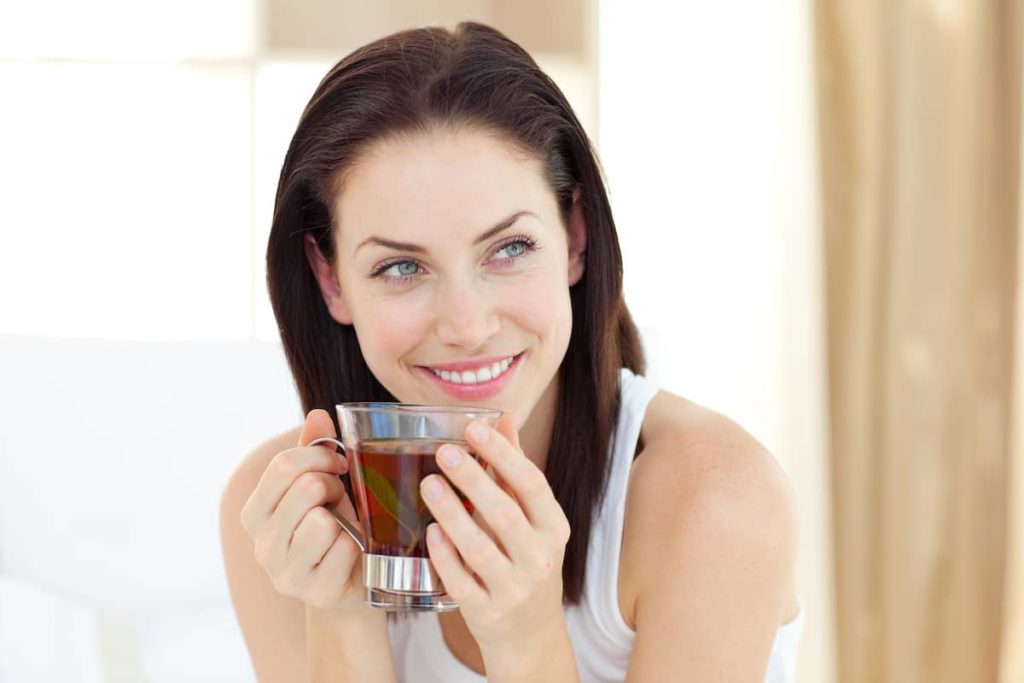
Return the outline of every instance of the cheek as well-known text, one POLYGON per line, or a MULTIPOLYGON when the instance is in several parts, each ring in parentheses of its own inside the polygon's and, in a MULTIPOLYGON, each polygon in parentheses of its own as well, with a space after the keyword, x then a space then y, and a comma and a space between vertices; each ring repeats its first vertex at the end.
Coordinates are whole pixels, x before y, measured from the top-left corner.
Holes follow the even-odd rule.
POLYGON ((531 279, 521 283, 510 303, 513 318, 518 326, 536 334, 545 337, 547 342, 554 344, 563 351, 567 347, 572 325, 571 303, 567 286, 564 278, 545 277, 531 279))
POLYGON ((412 306, 397 301, 391 302, 375 302, 373 310, 361 311, 362 315, 355 317, 354 322, 363 355, 374 374, 381 378, 394 366, 394 362, 416 348, 423 340, 429 329, 430 319, 426 306, 412 306))

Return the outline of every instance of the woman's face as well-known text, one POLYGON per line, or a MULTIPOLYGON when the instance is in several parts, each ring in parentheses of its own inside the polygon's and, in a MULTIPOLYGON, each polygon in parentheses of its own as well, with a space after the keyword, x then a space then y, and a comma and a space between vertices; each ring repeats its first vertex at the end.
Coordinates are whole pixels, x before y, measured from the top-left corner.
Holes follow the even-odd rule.
POLYGON ((498 137, 470 128, 444 129, 380 141, 361 156, 348 175, 335 207, 337 248, 333 268, 321 257, 309 235, 306 250, 333 318, 341 324, 353 324, 367 365, 385 388, 401 402, 494 407, 512 414, 520 428, 545 393, 557 392, 556 374, 568 347, 572 322, 569 287, 581 278, 586 237, 580 207, 575 204, 567 227, 561 219, 554 195, 544 179, 541 162, 526 157, 498 137))

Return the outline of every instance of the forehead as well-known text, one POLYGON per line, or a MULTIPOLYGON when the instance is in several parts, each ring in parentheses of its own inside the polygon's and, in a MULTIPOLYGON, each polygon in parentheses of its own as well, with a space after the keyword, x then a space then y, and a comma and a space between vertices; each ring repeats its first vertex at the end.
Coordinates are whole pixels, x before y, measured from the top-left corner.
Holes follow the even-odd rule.
POLYGON ((335 207, 342 240, 347 241, 372 232, 386 232, 395 238, 406 237, 437 229, 478 231, 500 218, 519 210, 546 211, 555 207, 555 199, 544 178, 542 162, 494 134, 473 128, 445 128, 392 137, 375 143, 360 155, 347 175, 335 207))

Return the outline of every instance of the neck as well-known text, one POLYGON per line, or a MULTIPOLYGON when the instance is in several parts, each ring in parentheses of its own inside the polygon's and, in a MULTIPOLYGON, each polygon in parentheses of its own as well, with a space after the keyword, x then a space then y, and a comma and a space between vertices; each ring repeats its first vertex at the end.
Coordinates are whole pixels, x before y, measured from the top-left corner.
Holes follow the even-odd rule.
POLYGON ((544 471, 552 436, 558 397, 560 393, 560 378, 561 370, 559 370, 542 394, 536 405, 519 432, 520 445, 525 454, 540 470, 544 471))

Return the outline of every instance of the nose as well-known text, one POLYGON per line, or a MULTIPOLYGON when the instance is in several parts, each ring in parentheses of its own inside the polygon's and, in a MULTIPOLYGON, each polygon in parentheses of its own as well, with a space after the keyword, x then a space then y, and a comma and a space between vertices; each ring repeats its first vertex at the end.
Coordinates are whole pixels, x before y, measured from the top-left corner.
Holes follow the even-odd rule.
POLYGON ((485 288, 474 282, 451 283, 438 289, 435 304, 436 309, 437 333, 440 342, 446 345, 456 346, 469 350, 474 350, 485 346, 488 340, 498 332, 500 327, 499 315, 485 288))

